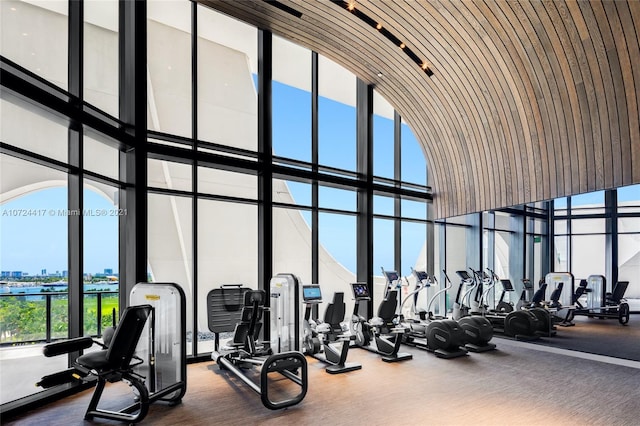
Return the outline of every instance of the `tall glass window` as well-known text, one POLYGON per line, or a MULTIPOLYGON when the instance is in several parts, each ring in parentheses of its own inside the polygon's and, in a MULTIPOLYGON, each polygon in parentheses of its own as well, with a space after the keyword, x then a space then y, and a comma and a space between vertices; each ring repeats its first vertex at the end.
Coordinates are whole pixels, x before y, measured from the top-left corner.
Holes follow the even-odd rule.
POLYGON ((148 117, 147 121, 149 129, 171 134, 188 137, 192 134, 191 88, 191 2, 150 0, 147 3, 147 57, 148 79, 147 87, 148 95, 148 117))
POLYGON ((415 137, 409 126, 403 120, 401 128, 401 177, 402 181, 423 185, 427 185, 427 170, 425 156, 422 147, 415 137))
POLYGON ((273 82, 272 86, 273 118, 273 155, 309 162, 312 160, 311 145, 311 51, 290 42, 282 38, 273 36, 273 82))
POLYGON ((0 213, 0 268, 2 276, 0 299, 0 343, 7 345, 1 349, 0 368, 0 382, 13 385, 0 387, 0 403, 5 403, 34 393, 34 385, 41 377, 67 368, 67 357, 52 358, 49 362, 42 362, 41 342, 68 337, 68 217, 66 173, 0 153, 0 178, 1 184, 0 213), (29 364, 28 370, 22 367, 29 364))
POLYGON ((117 0, 84 0, 84 42, 83 46, 84 84, 83 96, 86 102, 101 109, 114 117, 118 117, 118 110, 119 100, 118 96, 119 80, 119 25, 118 20, 119 4, 117 0))
POLYGON ((222 145, 257 151, 257 89, 255 85, 255 77, 257 73, 257 29, 206 7, 198 5, 197 9, 198 23, 198 79, 197 83, 198 109, 198 139, 222 145))
POLYGON ((51 0, 35 4, 22 1, 3 0, 0 4, 0 25, 1 31, 0 54, 5 57, 48 81, 66 90, 68 86, 68 65, 66 60, 59 59, 68 57, 68 0, 51 0))
POLYGON ((319 97, 318 101, 319 143, 319 163, 325 166, 352 171, 356 171, 356 79, 355 75, 333 62, 324 57, 319 55, 318 73, 319 77, 318 85, 319 97))
POLYGON ((390 179, 394 178, 395 151, 394 148, 394 108, 379 94, 374 89, 374 101, 373 106, 374 110, 373 123, 373 143, 374 175, 390 179))

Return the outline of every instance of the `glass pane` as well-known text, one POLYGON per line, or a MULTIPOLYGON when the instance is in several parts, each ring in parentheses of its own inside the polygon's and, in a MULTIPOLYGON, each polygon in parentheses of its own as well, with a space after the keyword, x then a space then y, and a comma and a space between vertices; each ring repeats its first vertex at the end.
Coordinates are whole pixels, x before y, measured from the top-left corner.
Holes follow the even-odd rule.
POLYGON ((127 212, 118 208, 118 189, 89 180, 85 180, 84 199, 84 207, 85 213, 83 218, 84 254, 84 335, 100 336, 105 328, 113 325, 114 321, 113 313, 115 308, 115 319, 119 318, 118 312, 118 254, 119 218, 125 218, 127 212))
POLYGON ((357 192, 346 190, 323 186, 319 186, 319 207, 351 211, 356 211, 357 199, 357 192))
POLYGON ((571 199, 571 205, 572 209, 578 207, 585 207, 604 206, 604 191, 597 191, 599 192, 594 192, 572 196, 571 199))
POLYGON ((198 138, 215 143, 255 151, 257 150, 257 93, 254 78, 257 74, 257 29, 206 7, 198 6, 198 138))
POLYGON ((421 146, 408 125, 403 122, 401 129, 401 179, 403 181, 425 185, 427 184, 427 168, 425 156, 421 146))
POLYGON ((273 118, 273 155, 311 162, 312 158, 311 153, 311 51, 274 35, 273 40, 273 82, 272 86, 273 118))
POLYGON ((553 262, 553 267, 555 272, 565 272, 569 271, 568 254, 568 236, 556 236, 554 240, 555 250, 553 262))
POLYGON ((41 377, 67 368, 67 357, 43 358, 42 347, 49 333, 52 339, 66 338, 68 334, 68 233, 67 174, 3 154, 0 154, 0 181, 2 198, 0 202, 0 269, 2 273, 2 282, 0 294, 0 314, 2 331, 0 338, 0 382, 12 386, 0 386, 0 404, 21 398, 42 390, 33 386, 41 377), (47 330, 47 317, 51 322, 51 328, 47 330), (47 298, 52 308, 47 312, 47 298))
POLYGON ((273 182, 273 201, 282 203, 302 205, 307 206, 311 206, 312 188, 310 184, 299 182, 286 180, 274 179, 273 182))
POLYGON ((213 348, 212 334, 208 328, 206 299, 208 292, 225 284, 240 284, 255 289, 258 285, 258 224, 257 220, 258 210, 256 205, 234 203, 200 199, 198 203, 198 308, 198 353, 210 352, 213 348))
POLYGON ((554 223, 554 232, 556 235, 560 235, 567 234, 568 230, 567 225, 567 220, 555 220, 554 223))
POLYGON ((628 298, 640 299, 640 280, 637 278, 640 277, 640 234, 631 234, 629 235, 619 235, 618 238, 619 251, 618 278, 621 281, 629 281, 629 286, 625 295, 628 298))
POLYGON ((426 270, 427 261, 426 244, 426 224, 413 222, 401 222, 401 259, 402 267, 400 272, 402 276, 407 276, 411 275, 411 268, 422 270, 426 270))
POLYGON ((174 1, 148 0, 147 5, 147 37, 148 101, 148 128, 166 133, 188 137, 192 135, 191 84, 192 67, 191 60, 191 2, 174 1))
POLYGON ((509 255, 511 242, 511 233, 506 232, 495 231, 495 247, 494 272, 501 278, 506 279, 510 279, 509 255))
MULTIPOLYGON (((182 197, 160 194, 148 194, 148 262, 150 282, 170 282, 178 284, 185 292, 186 300, 192 300, 193 282, 193 241, 192 220, 193 216, 192 199, 188 197, 182 197)), ((191 354, 192 350, 191 341, 193 334, 193 312, 187 304, 186 318, 187 322, 187 353, 191 354)), ((206 324, 206 312, 203 324, 206 324)))
POLYGON ((605 264, 605 235, 591 235, 587 236, 572 236, 571 268, 570 270, 576 280, 586 278, 590 275, 606 275, 605 264))
MULTIPOLYGON (((303 211, 293 209, 273 208, 273 269, 274 275, 278 273, 292 273, 302 280, 302 283, 308 284, 312 283, 312 261, 311 257, 312 251, 312 242, 311 229, 303 215, 303 211)), ((325 301, 330 300, 330 293, 325 293, 325 301)), ((321 290, 325 291, 325 285, 323 285, 321 290)), ((327 260, 322 258, 320 265, 324 263, 322 260, 327 260)))
POLYGON ((374 175, 391 179, 394 179, 394 109, 385 99, 374 90, 373 142, 374 175))
POLYGON ((375 218, 373 222, 374 231, 373 229, 373 270, 372 272, 374 276, 381 276, 381 267, 390 270, 395 269, 394 251, 395 249, 394 226, 394 221, 389 219, 379 219, 375 218))
POLYGON ((148 159, 148 186, 154 188, 171 189, 185 191, 192 191, 192 166, 185 164, 153 159, 148 159))
POLYGON ((410 200, 403 199, 401 202, 401 213, 402 217, 426 220, 426 202, 422 202, 410 200))
POLYGON ((391 197, 374 195, 374 201, 373 199, 374 209, 374 214, 378 214, 385 215, 394 216, 394 199, 391 197))
POLYGON ((64 0, 52 0, 37 2, 38 6, 22 1, 2 0, 0 4, 0 25, 1 31, 0 54, 21 66, 66 90, 68 85, 68 2, 64 0))
POLYGON ((84 87, 84 100, 117 118, 119 110, 119 100, 118 96, 119 84, 119 45, 118 0, 84 0, 84 43, 83 47, 84 73, 83 79, 84 87))
POLYGON ((68 132, 67 127, 53 120, 44 112, 33 108, 33 112, 25 108, 25 104, 16 105, 0 98, 0 139, 5 143, 66 163, 68 159, 68 132))
POLYGON ((257 177, 253 175, 238 173, 206 167, 198 167, 198 192, 201 193, 228 196, 251 199, 257 199, 257 177))
POLYGON ((511 214, 506 213, 502 212, 495 212, 495 229, 500 230, 508 231, 511 230, 512 223, 511 222, 511 214))
POLYGON ((116 148, 117 142, 93 132, 89 132, 85 131, 83 138, 83 160, 85 169, 113 179, 119 179, 119 157, 120 151, 116 148))
POLYGON ((618 233, 624 233, 635 232, 640 233, 640 218, 632 217, 624 217, 618 219, 618 233))
POLYGON ((446 271, 449 278, 452 282, 452 288, 447 292, 446 299, 447 312, 451 309, 455 300, 460 281, 455 272, 459 270, 467 270, 467 264, 466 255, 467 245, 466 236, 467 232, 466 228, 451 226, 447 226, 446 231, 446 271))
POLYGON ((563 198, 558 198, 554 200, 554 214, 557 215, 566 215, 567 213, 567 202, 568 198, 566 197, 561 197, 563 198))
POLYGON ((319 163, 323 165, 352 171, 356 171, 356 79, 355 75, 319 54, 318 76, 318 83, 319 97, 318 101, 319 143, 319 163))
POLYGON ((571 221, 572 230, 572 234, 585 234, 602 233, 606 232, 605 223, 605 219, 575 219, 571 221))
POLYGON ((618 211, 620 213, 640 213, 640 184, 638 185, 633 185, 622 187, 617 189, 618 211))
POLYGON ((335 292, 345 292, 346 313, 353 312, 353 302, 349 296, 350 288, 349 284, 356 281, 356 240, 356 220, 354 216, 325 213, 319 213, 319 256, 320 260, 319 271, 319 283, 322 287, 322 292, 329 297, 335 292))

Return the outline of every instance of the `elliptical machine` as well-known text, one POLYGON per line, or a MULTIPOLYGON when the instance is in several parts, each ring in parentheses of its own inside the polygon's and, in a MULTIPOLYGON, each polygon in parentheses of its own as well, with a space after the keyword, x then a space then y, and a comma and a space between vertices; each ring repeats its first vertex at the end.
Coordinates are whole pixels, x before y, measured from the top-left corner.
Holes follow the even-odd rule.
POLYGON ((355 335, 345 334, 340 323, 344 321, 345 313, 344 293, 340 292, 334 293, 333 302, 328 305, 325 312, 324 322, 316 321, 311 318, 313 307, 321 303, 322 299, 320 286, 316 284, 310 285, 304 285, 302 290, 305 309, 303 325, 303 337, 302 344, 304 353, 330 365, 326 369, 326 373, 335 374, 357 370, 362 368, 361 364, 351 363, 346 363, 351 340, 355 340, 355 335), (339 348, 334 347, 333 344, 340 344, 339 348))
MULTIPOLYGON (((520 311, 515 310, 505 313, 494 311, 490 312, 485 304, 484 298, 495 284, 495 280, 487 281, 488 287, 485 291, 480 302, 483 311, 481 315, 490 323, 494 331, 517 340, 529 341, 538 339, 538 320, 535 315, 530 312, 522 310, 520 311)), ((472 270, 476 280, 482 280, 483 276, 481 272, 472 270)), ((495 278, 497 278, 493 271, 489 270, 495 278)), ((461 272, 466 274, 466 270, 461 272)))
MULTIPOLYGON (((434 353, 438 358, 450 359, 467 355, 467 350, 461 348, 465 342, 465 335, 463 330, 457 322, 445 318, 435 319, 429 311, 428 318, 424 312, 417 314, 416 301, 420 292, 430 287, 432 281, 425 271, 417 271, 412 268, 412 273, 417 281, 414 290, 410 292, 400 306, 401 313, 405 303, 413 299, 410 310, 411 314, 410 318, 401 319, 402 323, 408 327, 409 331, 403 334, 403 343, 434 353)), ((399 275, 394 271, 386 271, 382 270, 387 280, 395 279, 399 275)), ((429 308, 438 295, 445 290, 441 290, 432 297, 429 303, 429 308)))
MULTIPOLYGON (((464 304, 465 297, 460 298, 463 285, 462 282, 459 288, 457 294, 452 317, 458 324, 463 331, 465 336, 465 342, 464 347, 467 351, 478 353, 490 351, 496 349, 496 345, 490 342, 494 334, 492 324, 484 317, 470 313, 469 307, 464 304)), ((445 278, 448 284, 442 291, 446 291, 452 288, 452 283, 444 269, 443 271, 445 278)), ((457 271, 459 276, 464 276, 469 277, 466 271, 457 271), (465 273, 461 275, 460 272, 465 273)), ((466 297, 473 289, 473 285, 465 294, 466 297)), ((465 285, 470 283, 464 282, 465 285)))

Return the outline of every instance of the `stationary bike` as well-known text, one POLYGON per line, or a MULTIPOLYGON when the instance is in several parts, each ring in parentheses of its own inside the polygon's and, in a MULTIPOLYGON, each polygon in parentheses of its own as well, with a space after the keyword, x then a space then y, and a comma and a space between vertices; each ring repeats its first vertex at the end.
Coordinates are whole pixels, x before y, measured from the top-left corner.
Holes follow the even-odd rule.
POLYGON ((326 373, 335 374, 357 370, 362 368, 361 364, 351 363, 346 363, 351 340, 355 340, 355 336, 343 332, 341 324, 344 320, 345 312, 344 293, 340 292, 334 293, 333 302, 328 305, 325 312, 324 322, 314 321, 311 316, 313 308, 322 302, 320 286, 316 284, 303 286, 303 302, 305 306, 305 311, 303 325, 303 331, 304 335, 302 343, 304 353, 330 365, 326 369, 326 373), (336 343, 340 347, 335 347, 336 343))
POLYGON ((357 347, 374 352, 382 356, 382 360, 386 362, 395 362, 413 359, 410 353, 400 353, 399 350, 402 343, 404 333, 408 331, 405 327, 396 323, 397 319, 396 313, 397 305, 397 290, 393 289, 387 291, 386 296, 378 307, 377 317, 368 320, 360 314, 362 304, 371 300, 370 293, 366 283, 351 283, 355 304, 351 324, 351 333, 357 337, 353 343, 357 347))

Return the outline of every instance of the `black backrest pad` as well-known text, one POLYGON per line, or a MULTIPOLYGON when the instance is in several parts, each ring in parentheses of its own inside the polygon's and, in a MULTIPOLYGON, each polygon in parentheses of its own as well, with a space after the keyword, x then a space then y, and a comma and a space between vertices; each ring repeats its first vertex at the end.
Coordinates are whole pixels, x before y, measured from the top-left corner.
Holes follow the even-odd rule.
POLYGON ((627 281, 618 281, 615 287, 611 296, 611 300, 615 302, 615 303, 619 303, 622 298, 623 298, 629 284, 629 282, 627 281))
POLYGON ((340 323, 344 321, 346 308, 344 301, 344 293, 338 292, 334 294, 333 301, 327 307, 325 313, 324 321, 329 324, 333 327, 340 327, 340 323))
POLYGON ((126 368, 129 364, 134 353, 148 317, 152 309, 151 305, 141 305, 139 306, 132 306, 125 309, 118 325, 111 340, 109 348, 106 357, 107 361, 112 368, 126 368))
POLYGON ((556 302, 558 301, 562 292, 564 283, 563 282, 559 282, 557 285, 557 286, 552 293, 550 297, 550 300, 556 302))
POLYGON ((236 324, 240 322, 242 317, 242 308, 244 304, 245 293, 252 289, 245 287, 231 286, 233 287, 222 287, 211 290, 207 295, 207 308, 208 326, 210 331, 216 333, 229 332, 234 331, 236 324))
POLYGON ((378 317, 382 318, 383 321, 388 322, 394 319, 397 307, 397 291, 394 290, 389 292, 386 299, 381 302, 378 309, 378 317))
POLYGON ((542 283, 539 288, 535 293, 531 301, 533 303, 539 303, 543 301, 545 296, 547 285, 546 283, 542 283))

